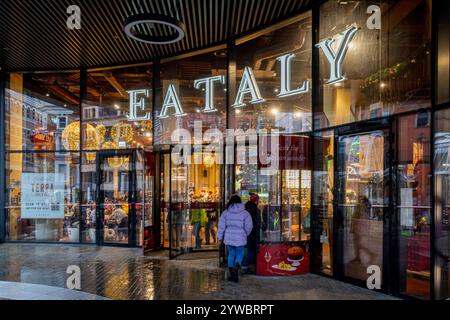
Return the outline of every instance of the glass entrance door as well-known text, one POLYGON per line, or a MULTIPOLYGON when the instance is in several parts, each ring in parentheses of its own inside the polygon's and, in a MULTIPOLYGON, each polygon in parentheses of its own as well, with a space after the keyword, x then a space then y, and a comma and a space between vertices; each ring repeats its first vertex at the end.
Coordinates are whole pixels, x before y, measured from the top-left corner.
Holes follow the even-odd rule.
POLYGON ((388 149, 387 131, 380 130, 362 134, 345 136, 340 137, 338 141, 338 166, 337 171, 338 187, 336 194, 338 214, 337 226, 338 240, 338 270, 339 277, 353 279, 357 282, 366 282, 371 273, 368 273, 368 267, 373 266, 379 267, 382 287, 384 258, 385 241, 389 238, 385 223, 389 199, 389 169, 387 153, 388 149))
POLYGON ((118 152, 113 152, 99 153, 97 164, 97 193, 98 197, 97 201, 98 205, 97 207, 99 220, 97 232, 99 236, 97 241, 101 244, 111 244, 118 245, 135 246, 137 242, 137 227, 135 201, 135 190, 136 172, 134 154, 131 152, 118 152))
POLYGON ((183 253, 205 251, 218 251, 218 244, 217 233, 219 216, 222 210, 222 166, 215 160, 218 155, 214 152, 192 152, 187 163, 178 163, 177 156, 171 153, 160 153, 160 195, 161 235, 161 241, 164 247, 169 247, 169 256, 173 258, 183 253))

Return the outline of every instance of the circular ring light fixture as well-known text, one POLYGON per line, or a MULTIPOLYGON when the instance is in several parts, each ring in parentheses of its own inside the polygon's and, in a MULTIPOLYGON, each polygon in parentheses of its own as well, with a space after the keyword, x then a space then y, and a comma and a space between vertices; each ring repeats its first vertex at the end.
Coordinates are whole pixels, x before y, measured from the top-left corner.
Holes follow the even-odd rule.
POLYGON ((177 42, 184 38, 186 31, 184 24, 180 21, 171 17, 166 16, 157 14, 140 14, 129 17, 125 22, 124 30, 128 37, 141 42, 152 44, 169 44, 177 42), (159 24, 167 26, 176 31, 170 35, 162 36, 147 35, 139 32, 134 27, 143 23, 148 23, 159 24))

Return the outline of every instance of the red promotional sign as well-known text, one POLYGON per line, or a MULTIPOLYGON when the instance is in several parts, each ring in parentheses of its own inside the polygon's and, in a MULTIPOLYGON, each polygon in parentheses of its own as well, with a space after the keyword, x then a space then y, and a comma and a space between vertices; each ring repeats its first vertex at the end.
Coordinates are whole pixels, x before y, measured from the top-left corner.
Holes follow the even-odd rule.
POLYGON ((275 276, 298 275, 305 274, 310 271, 310 259, 307 242, 303 242, 300 244, 291 245, 287 243, 273 244, 265 244, 259 245, 259 248, 257 258, 257 275, 268 276, 275 276))
MULTIPOLYGON (((310 166, 309 164, 310 148, 310 142, 309 137, 303 136, 278 136, 278 155, 279 159, 278 170, 287 170, 291 169, 296 170, 308 170, 310 166)), ((272 138, 269 136, 265 136, 260 139, 264 139, 263 143, 267 146, 267 149, 270 154, 272 138)), ((265 168, 270 167, 270 163, 268 164, 264 164, 260 163, 260 168, 265 168)))

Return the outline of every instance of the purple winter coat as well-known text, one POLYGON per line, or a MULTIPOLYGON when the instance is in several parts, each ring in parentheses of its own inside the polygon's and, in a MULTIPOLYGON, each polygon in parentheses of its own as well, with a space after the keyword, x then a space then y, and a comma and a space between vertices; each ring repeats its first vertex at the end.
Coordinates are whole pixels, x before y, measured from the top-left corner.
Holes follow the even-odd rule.
POLYGON ((230 208, 224 211, 221 216, 219 221, 218 228, 218 239, 223 240, 226 245, 235 246, 245 246, 247 243, 247 236, 251 233, 253 226, 252 220, 250 214, 245 210, 245 206, 242 204, 233 204, 230 208))

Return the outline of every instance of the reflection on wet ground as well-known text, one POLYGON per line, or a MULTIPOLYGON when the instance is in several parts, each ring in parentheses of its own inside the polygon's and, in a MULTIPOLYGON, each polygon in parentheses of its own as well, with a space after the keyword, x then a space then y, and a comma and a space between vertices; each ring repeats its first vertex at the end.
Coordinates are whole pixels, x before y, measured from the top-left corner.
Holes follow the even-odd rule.
POLYGON ((391 297, 330 279, 310 274, 296 277, 267 277, 245 276, 239 284, 224 281, 224 271, 216 266, 215 259, 195 260, 179 260, 171 261, 158 257, 143 257, 140 249, 86 246, 18 244, 1 244, 0 249, 0 281, 24 282, 65 288, 68 275, 65 270, 71 265, 78 265, 81 270, 81 291, 115 299, 169 299, 173 300, 182 299, 198 300, 211 299, 390 299, 391 297))

